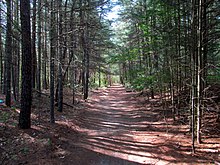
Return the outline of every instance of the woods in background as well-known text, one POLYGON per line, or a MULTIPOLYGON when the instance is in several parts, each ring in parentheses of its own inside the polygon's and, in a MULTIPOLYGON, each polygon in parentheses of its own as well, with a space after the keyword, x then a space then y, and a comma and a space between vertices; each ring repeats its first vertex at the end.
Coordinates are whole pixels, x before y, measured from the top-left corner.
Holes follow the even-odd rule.
POLYGON ((1 92, 6 95, 6 105, 11 107, 11 100, 17 102, 21 101, 20 127, 25 128, 30 128, 30 111, 32 91, 31 88, 38 93, 39 98, 43 90, 50 89, 51 115, 51 122, 55 122, 54 115, 54 105, 56 101, 58 105, 58 111, 62 112, 63 106, 63 89, 65 85, 72 88, 74 104, 76 89, 82 91, 84 99, 88 99, 89 78, 92 74, 95 79, 102 79, 98 74, 103 75, 107 74, 107 69, 105 66, 105 58, 102 56, 109 51, 110 35, 110 22, 104 19, 105 13, 111 8, 109 2, 101 0, 100 1, 80 0, 79 1, 61 0, 57 1, 53 0, 33 0, 32 2, 23 0, 17 1, 6 0, 0 2, 0 49, 0 63, 1 71, 0 78, 1 92), (27 122, 25 127, 21 122, 27 122), (23 111, 27 116, 23 117, 23 111))
POLYGON ((148 90, 150 96, 154 99, 155 93, 159 93, 161 97, 161 103, 166 105, 165 108, 171 107, 174 120, 184 113, 187 113, 190 120, 190 126, 192 134, 192 145, 194 151, 194 138, 196 137, 199 144, 201 141, 201 121, 203 112, 207 109, 209 103, 215 97, 219 98, 219 96, 215 96, 208 94, 210 87, 219 82, 219 57, 220 44, 219 40, 220 36, 220 15, 219 11, 220 5, 219 1, 215 0, 193 0, 179 1, 142 0, 138 0, 134 2, 128 1, 122 1, 121 21, 126 23, 118 23, 119 28, 118 35, 121 38, 119 42, 120 46, 117 53, 112 60, 118 62, 120 66, 121 83, 139 90, 148 90))

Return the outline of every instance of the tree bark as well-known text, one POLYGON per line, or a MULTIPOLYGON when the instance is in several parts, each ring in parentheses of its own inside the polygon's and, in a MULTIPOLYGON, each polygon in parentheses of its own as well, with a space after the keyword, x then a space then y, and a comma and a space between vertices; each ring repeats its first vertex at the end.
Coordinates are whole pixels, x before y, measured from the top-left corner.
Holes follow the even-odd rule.
MULTIPOLYGON (((74 51, 76 47, 76 43, 75 39, 76 40, 75 34, 73 31, 71 34, 72 43, 74 43, 70 46, 72 46, 70 49, 70 55, 73 60, 72 73, 72 89, 73 87, 72 94, 72 103, 74 106, 75 102, 75 94, 76 90, 75 92, 76 76, 76 69, 75 64, 76 66, 75 62, 74 51)), ((74 18, 74 11, 75 3, 73 3, 71 9, 71 14, 70 16, 71 20, 72 20, 75 19, 74 18)), ((70 24, 70 28, 73 29, 74 29, 74 26, 73 21, 72 21, 71 22, 70 24)))
POLYGON ((63 40, 63 22, 62 24, 63 18, 62 1, 63 0, 59 0, 59 42, 58 40, 59 44, 59 56, 58 73, 58 111, 61 112, 63 111, 63 76, 62 72, 63 62, 63 47, 62 45, 64 41, 63 40))
POLYGON ((3 50, 2 35, 2 3, 0 3, 0 70, 1 68, 0 75, 0 89, 2 93, 3 91, 3 67, 4 69, 3 64, 3 50))
MULTIPOLYGON (((41 61, 42 46, 41 44, 42 40, 42 36, 41 32, 42 32, 41 20, 42 22, 41 18, 42 20, 41 11, 41 0, 38 0, 38 11, 37 9, 38 13, 37 11, 38 15, 38 22, 37 20, 38 28, 38 34, 37 32, 38 36, 38 63, 37 78, 37 90, 40 91, 41 91, 41 63, 42 59, 41 61)), ((38 96, 40 97, 40 93, 38 96)))
MULTIPOLYGON (((17 38, 13 38, 13 61, 12 74, 12 78, 13 92, 15 101, 18 101, 20 96, 20 39, 19 30, 14 28, 13 35, 17 36, 17 38)), ((19 18, 20 20, 19 13, 19 3, 17 0, 14 5, 14 13, 13 11, 14 17, 14 21, 18 24, 20 24, 19 18)))
POLYGON ((83 92, 83 96, 84 100, 88 98, 88 91, 89 75, 89 54, 87 38, 88 33, 87 24, 85 21, 85 11, 82 10, 82 0, 80 2, 80 22, 82 26, 81 33, 81 41, 83 52, 82 69, 83 67, 82 74, 82 80, 83 92))
POLYGON ((22 40, 22 79, 21 98, 21 108, 19 118, 19 127, 23 129, 27 129, 31 127, 31 114, 32 94, 32 64, 31 45, 31 36, 30 17, 30 0, 21 0, 20 3, 21 26, 22 40))
POLYGON ((196 9, 197 4, 196 1, 198 0, 192 0, 192 16, 191 25, 192 30, 191 34, 192 40, 191 57, 191 68, 192 72, 191 79, 192 83, 191 84, 191 124, 192 142, 192 151, 194 154, 195 150, 195 120, 196 122, 195 117, 197 102, 196 97, 197 99, 197 76, 196 78, 197 72, 197 67, 196 69, 197 63, 197 32, 196 34, 197 26, 197 21, 196 23, 197 15, 197 7, 196 9))
POLYGON ((55 35, 56 31, 55 26, 55 15, 54 6, 54 2, 55 1, 51 0, 51 11, 50 34, 50 121, 51 123, 55 123, 54 110, 54 75, 55 77, 54 70, 54 60, 56 52, 55 49, 55 42, 56 44, 55 35))
POLYGON ((6 105, 10 107, 11 105, 11 71, 12 55, 12 24, 11 19, 12 21, 11 10, 11 0, 7 0, 7 17, 6 34, 6 44, 5 48, 6 58, 6 101, 6 105))
MULTIPOLYGON (((48 88, 47 79, 47 61, 48 57, 47 56, 48 52, 47 49, 48 51, 47 46, 48 48, 47 43, 47 38, 48 40, 47 33, 47 27, 48 25, 47 20, 48 22, 47 16, 48 10, 47 6, 45 6, 45 10, 44 13, 45 11, 44 20, 45 18, 44 25, 44 47, 43 62, 42 66, 43 68, 43 89, 47 89, 48 88)), ((45 0, 45 4, 47 4, 47 0, 45 0)))
POLYGON ((32 54, 33 62, 32 60, 33 65, 32 72, 32 87, 35 88, 36 80, 36 70, 37 66, 36 51, 36 0, 33 0, 33 11, 32 26, 32 54))

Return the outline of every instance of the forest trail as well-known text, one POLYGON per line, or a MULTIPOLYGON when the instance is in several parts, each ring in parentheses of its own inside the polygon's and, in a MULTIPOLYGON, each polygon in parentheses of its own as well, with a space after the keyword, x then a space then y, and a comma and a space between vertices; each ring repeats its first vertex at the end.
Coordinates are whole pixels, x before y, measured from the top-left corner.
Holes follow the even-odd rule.
POLYGON ((0 164, 5 165, 14 165, 18 164, 35 165, 125 165, 152 164, 156 165, 175 164, 214 164, 215 161, 220 162, 219 158, 220 144, 212 138, 204 138, 204 144, 196 145, 196 154, 191 155, 191 143, 188 124, 182 124, 177 122, 173 122, 171 115, 167 113, 165 118, 159 98, 156 95, 155 99, 148 99, 135 92, 126 92, 125 88, 119 85, 116 85, 109 88, 94 90, 90 93, 90 98, 77 104, 74 109, 67 107, 66 106, 63 113, 55 111, 56 115, 56 123, 52 124, 48 122, 49 115, 48 110, 44 107, 48 107, 48 97, 42 96, 41 100, 35 100, 35 105, 39 105, 33 111, 32 128, 27 130, 20 130, 16 125, 18 115, 17 111, 6 108, 2 108, 0 112, 10 112, 10 119, 4 124, 0 124, 0 164))
POLYGON ((151 100, 152 101, 142 100, 142 102, 136 98, 137 94, 132 92, 126 92, 125 88, 119 85, 103 89, 101 89, 93 92, 92 97, 87 101, 85 110, 79 113, 75 124, 77 125, 80 133, 80 136, 76 143, 78 147, 86 149, 90 151, 95 151, 95 153, 86 152, 83 157, 83 164, 102 165, 117 165, 150 164, 207 164, 209 161, 204 157, 200 155, 193 156, 191 155, 190 136, 185 134, 187 131, 187 127, 175 125, 173 126, 169 124, 169 119, 165 119, 159 106, 158 105, 159 99, 151 100))

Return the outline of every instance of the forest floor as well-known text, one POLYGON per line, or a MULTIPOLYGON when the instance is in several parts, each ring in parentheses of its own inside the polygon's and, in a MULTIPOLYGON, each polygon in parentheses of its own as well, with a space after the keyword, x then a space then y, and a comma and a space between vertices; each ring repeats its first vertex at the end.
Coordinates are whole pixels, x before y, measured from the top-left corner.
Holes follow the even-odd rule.
MULTIPOLYGON (((8 108, 3 105, 0 108, 0 164, 5 165, 22 165, 26 164, 31 165, 123 165, 148 164, 154 164, 158 165, 167 164, 220 164, 220 123, 209 127, 215 128, 214 134, 202 133, 203 144, 196 144, 196 152, 192 155, 191 148, 191 144, 188 123, 174 122, 171 116, 163 110, 162 106, 159 98, 152 99, 148 99, 134 92, 126 91, 122 86, 116 85, 105 89, 93 90, 89 99, 84 102, 82 100, 73 108, 64 105, 64 112, 60 113, 56 111, 56 124, 49 124, 49 98, 43 95, 40 99, 34 99, 33 103, 32 124, 32 128, 27 130, 21 130, 17 128, 18 110, 15 108, 8 108)), ((71 93, 65 92, 65 101, 71 104, 71 93)), ((207 118, 207 122, 214 119, 213 114, 211 118, 207 118)))

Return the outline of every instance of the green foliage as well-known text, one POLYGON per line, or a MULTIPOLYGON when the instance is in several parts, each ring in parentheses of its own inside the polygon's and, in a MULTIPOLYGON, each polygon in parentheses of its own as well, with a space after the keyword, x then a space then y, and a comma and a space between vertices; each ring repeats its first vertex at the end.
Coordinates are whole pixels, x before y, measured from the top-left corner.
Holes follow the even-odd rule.
POLYGON ((146 74, 146 70, 145 72, 143 68, 142 69, 130 70, 128 73, 128 77, 130 77, 129 82, 127 82, 127 86, 130 87, 131 87, 139 91, 143 90, 144 89, 149 89, 154 88, 154 90, 156 90, 160 87, 164 85, 169 84, 171 76, 169 71, 168 70, 158 71, 152 74, 153 75, 146 74))
POLYGON ((95 89, 97 89, 99 86, 97 81, 95 82, 93 82, 93 81, 89 83, 90 88, 95 89))
POLYGON ((52 146, 52 142, 51 138, 48 138, 47 144, 48 146, 52 146))
POLYGON ((13 160, 17 160, 18 158, 19 157, 15 154, 11 156, 12 161, 13 160))
POLYGON ((10 117, 10 113, 8 112, 2 111, 0 114, 0 122, 2 123, 6 123, 9 119, 10 117))
POLYGON ((11 107, 12 110, 16 111, 16 107, 11 107))
POLYGON ((207 77, 207 81, 211 83, 219 83, 220 81, 220 75, 208 75, 207 77))
POLYGON ((129 72, 129 76, 131 77, 131 82, 130 80, 129 86, 134 89, 140 91, 144 89, 148 89, 153 87, 156 86, 157 82, 156 76, 152 75, 146 75, 146 73, 142 70, 133 70, 129 72))
MULTIPOLYGON (((91 88, 95 89, 99 88, 99 79, 98 74, 97 74, 93 75, 93 77, 90 77, 89 86, 91 88), (94 77, 95 75, 95 80, 94 82, 94 77)), ((102 73, 101 71, 100 80, 100 84, 101 82, 100 87, 107 87, 109 85, 108 82, 106 74, 108 73, 103 73, 104 71, 104 69, 102 73)))
POLYGON ((146 86, 145 77, 139 77, 135 79, 134 79, 131 84, 131 87, 139 91, 143 90, 145 87, 146 86))
POLYGON ((145 76, 147 77, 142 76, 144 77, 139 77, 132 82, 133 87, 138 90, 142 90, 146 88, 148 88, 148 89, 153 87, 155 84, 156 86, 155 82, 156 84, 156 80, 155 76, 145 76))
POLYGON ((29 153, 29 148, 27 147, 25 147, 21 149, 21 153, 25 155, 29 153))

